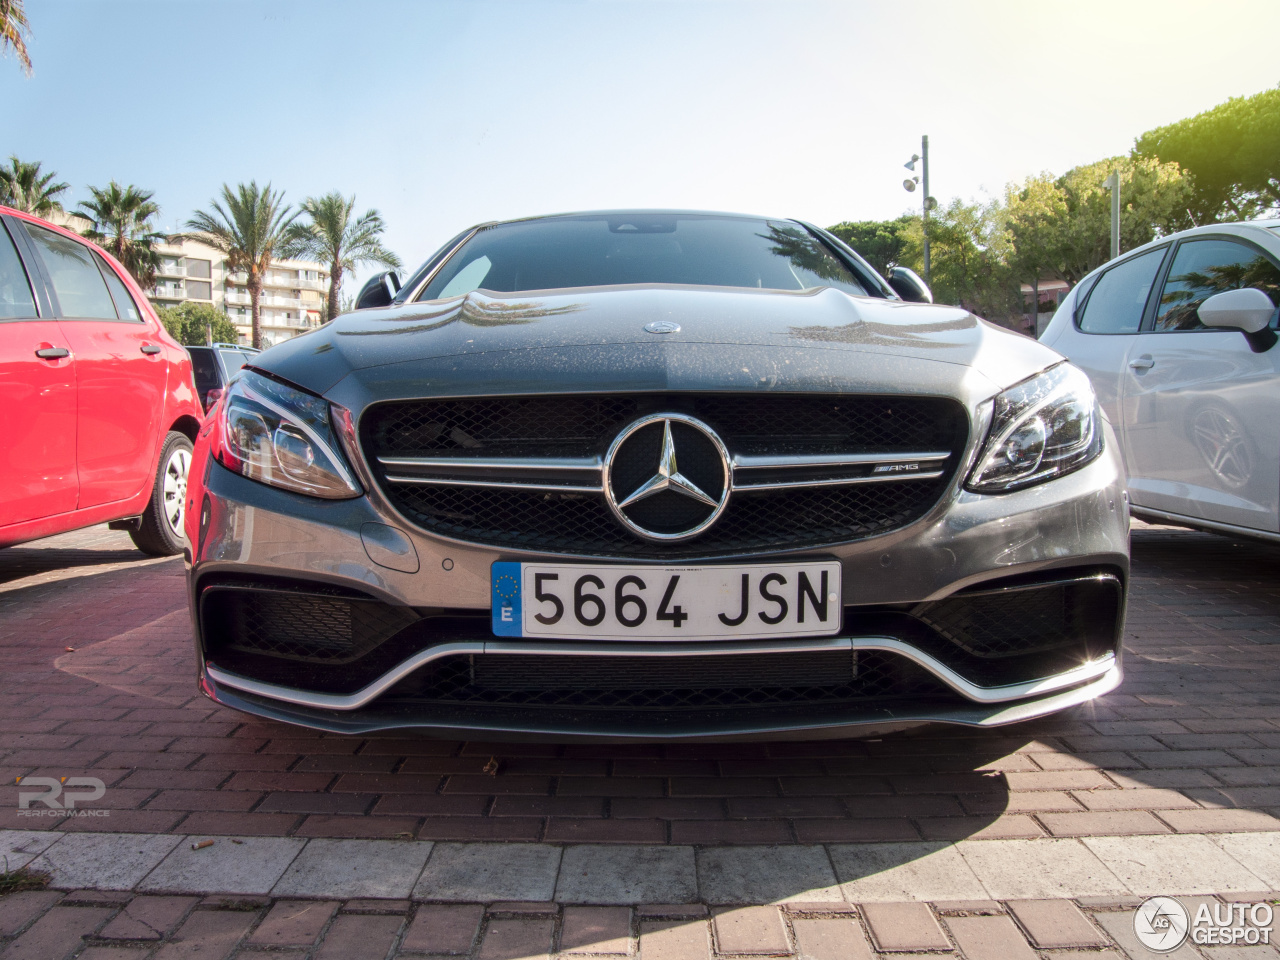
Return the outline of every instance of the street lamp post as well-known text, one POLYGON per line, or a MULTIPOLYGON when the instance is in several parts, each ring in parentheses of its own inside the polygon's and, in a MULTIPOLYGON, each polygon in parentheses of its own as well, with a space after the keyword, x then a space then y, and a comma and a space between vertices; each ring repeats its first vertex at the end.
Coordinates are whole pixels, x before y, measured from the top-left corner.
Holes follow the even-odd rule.
MULTIPOLYGON (((924 278, 926 285, 930 285, 930 253, 929 230, 929 212, 937 207, 937 200, 929 194, 929 138, 925 134, 922 138, 922 149, 920 155, 914 155, 903 167, 913 172, 917 161, 922 162, 923 197, 922 202, 923 215, 922 222, 922 243, 924 278)), ((913 193, 922 178, 912 177, 903 181, 904 189, 913 193)))

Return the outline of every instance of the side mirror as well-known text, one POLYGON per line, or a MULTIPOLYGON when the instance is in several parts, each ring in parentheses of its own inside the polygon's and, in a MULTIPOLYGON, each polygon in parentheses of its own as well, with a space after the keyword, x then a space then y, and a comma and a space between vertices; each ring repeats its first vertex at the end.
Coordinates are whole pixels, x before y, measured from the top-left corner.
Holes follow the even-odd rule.
POLYGON ((896 293, 906 301, 918 303, 933 303, 933 296, 928 286, 921 277, 912 270, 902 266, 895 266, 889 270, 887 279, 890 286, 896 293))
POLYGON ((395 271, 387 271, 371 277, 361 289, 356 299, 355 310, 387 306, 393 301, 401 286, 399 278, 395 271))
POLYGON ((204 407, 206 413, 220 400, 224 393, 224 388, 215 388, 208 391, 205 396, 204 407))
POLYGON ((1267 294, 1255 288, 1244 288, 1215 294, 1202 302, 1198 308, 1199 319, 1204 326, 1214 328, 1236 329, 1244 334, 1254 352, 1263 352, 1277 343, 1277 334, 1269 327, 1277 309, 1267 294))

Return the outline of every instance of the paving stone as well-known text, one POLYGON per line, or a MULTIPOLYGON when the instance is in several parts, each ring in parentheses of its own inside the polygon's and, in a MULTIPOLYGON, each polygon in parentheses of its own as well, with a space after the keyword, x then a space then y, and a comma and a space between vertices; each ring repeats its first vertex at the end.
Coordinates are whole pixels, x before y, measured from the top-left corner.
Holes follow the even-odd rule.
POLYGON ((68 834, 32 861, 30 868, 51 873, 52 886, 66 888, 92 887, 102 889, 125 890, 132 889, 182 841, 179 836, 100 833, 96 834, 68 834))
POLYGON ((1267 884, 1206 837, 1190 835, 1144 837, 1086 837, 1081 841, 1122 880, 1132 893, 1142 896, 1185 894, 1218 893, 1240 890, 1255 890, 1267 884))
POLYGON ((249 939, 251 944, 276 947, 285 946, 310 946, 315 942, 340 905, 337 901, 304 901, 278 900, 249 939))
POLYGON ((697 876, 693 848, 686 846, 612 846, 583 844, 565 848, 555 891, 555 899, 563 903, 588 904, 626 904, 646 902, 675 903, 698 900, 697 876))
POLYGON ((1252 831, 1280 831, 1280 820, 1262 811, 1234 809, 1214 810, 1177 810, 1161 811, 1160 816, 1180 833, 1206 833, 1252 831))
POLYGON ((554 846, 531 844, 437 843, 412 893, 414 900, 482 902, 497 900, 551 900, 554 895, 562 848, 554 846))
POLYGON ((661 918, 683 918, 706 917, 709 912, 705 904, 695 903, 688 904, 640 904, 635 907, 637 917, 646 919, 661 918))
POLYGON ((410 841, 342 839, 314 839, 309 841, 272 888, 274 896, 341 898, 362 897, 396 898, 409 896, 431 852, 431 842, 410 841))
POLYGON ((48 960, 69 955, 80 943, 83 937, 90 935, 111 913, 110 908, 54 906, 45 913, 12 943, 4 953, 5 960, 48 960))
POLYGON ((229 955, 242 940, 258 917, 257 912, 218 910, 195 910, 174 935, 172 940, 162 945, 154 955, 155 960, 221 960, 229 955))
POLYGON ((419 908, 403 940, 402 948, 406 951, 446 955, 464 955, 470 953, 484 913, 484 907, 480 904, 423 904, 419 908))
POLYGON ((1255 833, 1235 834, 1228 833, 1211 836, 1210 840, 1264 882, 1258 889, 1280 890, 1280 833, 1255 833))
POLYGON ((837 845, 828 848, 845 898, 851 902, 978 899, 987 897, 987 891, 954 845, 935 842, 837 845))
POLYGON ((866 904, 862 908, 874 943, 879 950, 889 952, 948 950, 950 943, 926 904, 920 903, 879 902, 866 904))
POLYGON ((774 955, 792 953, 780 910, 775 906, 750 906, 748 907, 723 908, 715 912, 712 923, 717 952, 723 954, 774 955))
POLYGON ((626 907, 580 906, 565 906, 560 939, 560 952, 571 954, 612 954, 629 955, 631 951, 631 936, 630 909, 626 907))
POLYGON ((227 893, 258 895, 266 895, 307 842, 301 839, 261 837, 216 838, 211 846, 198 849, 191 848, 209 837, 184 836, 168 855, 139 885, 140 890, 168 892, 227 893))
POLYGON ((61 900, 62 894, 56 891, 44 890, 12 893, 0 898, 0 936, 12 936, 25 926, 61 900))
POLYGON ((763 847, 705 847, 697 850, 698 899, 709 904, 751 904, 784 902, 790 900, 818 901, 823 900, 840 901, 842 896, 826 850, 818 846, 767 846, 763 847))
POLYGON ((99 935, 106 939, 135 940, 159 940, 173 930, 196 902, 196 898, 176 896, 135 896, 103 929, 99 935))
POLYGON ((1078 837, 1096 835, 1117 835, 1164 834, 1172 833, 1169 826, 1145 810, 1111 810, 1074 813, 1047 813, 1039 816, 1051 835, 1058 837, 1078 837))
POLYGON ((501 919, 491 921, 487 927, 477 955, 477 960, 522 960, 549 957, 554 929, 554 919, 501 919))
POLYGON ((1041 949, 1066 948, 1086 948, 1107 946, 1109 942, 1089 921, 1085 914, 1069 900, 1017 900, 1008 902, 1007 907, 1027 933, 1032 944, 1041 949))
POLYGON ((641 921, 639 933, 639 955, 642 960, 705 960, 710 957, 711 950, 708 924, 702 920, 684 921, 678 920, 641 921))
MULTIPOLYGON (((1119 947, 1123 954, 1132 960, 1158 960, 1163 957, 1172 960, 1196 960, 1201 956, 1189 942, 1170 952, 1157 952, 1146 949, 1138 940, 1133 928, 1133 910, 1102 913, 1095 914, 1096 921, 1119 947)), ((1097 954, 1089 954, 1088 957, 1092 960, 1097 954)))
POLYGON ((385 960, 404 922, 400 916, 354 915, 340 915, 330 927, 315 954, 316 960, 385 960))
POLYGON ((11 871, 20 869, 28 864, 42 852, 62 838, 62 834, 52 831, 12 830, 0 830, 0 869, 11 871))
POLYGON ((1000 902, 992 900, 943 900, 935 901, 931 904, 936 913, 943 916, 996 915, 1004 913, 1004 908, 1000 902))
POLYGON ((343 913, 394 914, 407 914, 412 906, 412 901, 406 898, 357 898, 343 902, 341 909, 343 913))
POLYGON ((1018 899, 1118 895, 1129 893, 1129 889, 1093 852, 1076 840, 1064 839, 975 841, 958 844, 956 848, 982 884, 988 896, 1001 900, 1018 899))
POLYGON ((1007 916, 950 917, 944 921, 964 956, 969 960, 1038 960, 1037 956, 1013 921, 1007 916))
POLYGON ((874 955, 866 937, 855 918, 797 918, 792 920, 792 927, 795 935, 797 955, 808 960, 874 960, 874 955))

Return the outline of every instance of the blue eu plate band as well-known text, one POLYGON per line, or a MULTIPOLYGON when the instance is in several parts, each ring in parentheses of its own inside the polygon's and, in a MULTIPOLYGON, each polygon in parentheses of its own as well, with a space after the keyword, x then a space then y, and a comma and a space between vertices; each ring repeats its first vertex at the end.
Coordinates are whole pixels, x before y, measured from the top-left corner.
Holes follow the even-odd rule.
POLYGON ((514 637, 522 637, 521 588, 521 564, 517 562, 494 562, 491 566, 492 600, 492 629, 495 636, 514 637))

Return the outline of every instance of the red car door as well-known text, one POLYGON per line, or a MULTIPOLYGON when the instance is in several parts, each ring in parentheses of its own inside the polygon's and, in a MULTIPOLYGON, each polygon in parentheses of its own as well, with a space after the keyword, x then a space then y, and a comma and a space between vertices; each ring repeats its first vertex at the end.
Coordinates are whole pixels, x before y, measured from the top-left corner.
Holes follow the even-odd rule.
POLYGON ((74 511, 77 503, 76 435, 76 387, 73 361, 58 322, 49 315, 39 319, 32 287, 5 225, 0 224, 0 411, 4 416, 0 428, 0 543, 4 543, 4 526, 74 511))
POLYGON ((86 245, 54 231, 27 222, 26 230, 41 257, 59 306, 59 322, 75 359, 77 386, 77 466, 79 482, 79 509, 134 497, 153 481, 159 420, 163 409, 168 368, 156 334, 110 265, 86 245))

